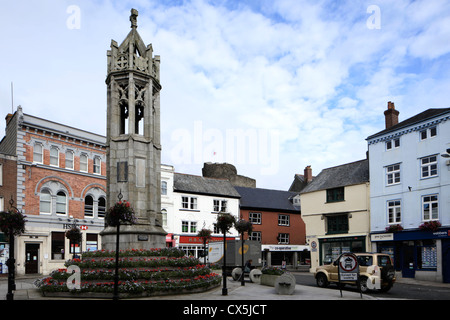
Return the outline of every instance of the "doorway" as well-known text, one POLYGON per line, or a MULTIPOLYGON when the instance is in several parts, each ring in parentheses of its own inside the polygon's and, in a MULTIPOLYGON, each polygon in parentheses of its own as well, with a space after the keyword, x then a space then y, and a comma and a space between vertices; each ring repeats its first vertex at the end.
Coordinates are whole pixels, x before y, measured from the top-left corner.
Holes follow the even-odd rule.
POLYGON ((450 283, 450 240, 448 239, 443 239, 442 242, 442 255, 443 261, 442 268, 443 282, 446 283, 450 283))
POLYGON ((28 243, 30 244, 26 244, 26 248, 25 267, 25 273, 28 274, 32 274, 39 273, 39 252, 40 244, 36 244, 28 243))
POLYGON ((415 249, 414 245, 404 244, 402 248, 402 276, 406 278, 414 278, 415 276, 415 249))

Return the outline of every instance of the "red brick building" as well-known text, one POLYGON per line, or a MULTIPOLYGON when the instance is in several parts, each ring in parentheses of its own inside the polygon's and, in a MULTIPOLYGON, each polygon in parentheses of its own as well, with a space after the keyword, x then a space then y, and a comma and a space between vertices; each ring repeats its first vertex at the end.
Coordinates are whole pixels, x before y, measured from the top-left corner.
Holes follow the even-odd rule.
POLYGON ((16 240, 17 273, 47 273, 56 268, 63 266, 64 261, 72 257, 73 249, 63 234, 75 221, 82 231, 83 235, 81 248, 75 248, 75 253, 100 247, 99 233, 104 227, 104 217, 106 205, 106 154, 105 137, 85 131, 23 113, 19 106, 15 114, 7 114, 5 136, 0 143, 0 151, 16 160, 13 164, 1 162, 3 169, 3 177, 11 176, 14 185, 7 195, 7 190, 0 189, 5 208, 9 209, 9 200, 12 194, 16 206, 27 217, 26 232, 16 240))
POLYGON ((309 257, 309 246, 306 245, 306 239, 305 224, 302 219, 298 199, 298 193, 286 191, 256 188, 238 187, 234 187, 241 196, 240 205, 240 215, 242 219, 252 222, 253 226, 253 231, 247 239, 261 241, 263 262, 269 265, 281 265, 285 264, 290 267, 297 268, 300 264, 304 264, 309 257))

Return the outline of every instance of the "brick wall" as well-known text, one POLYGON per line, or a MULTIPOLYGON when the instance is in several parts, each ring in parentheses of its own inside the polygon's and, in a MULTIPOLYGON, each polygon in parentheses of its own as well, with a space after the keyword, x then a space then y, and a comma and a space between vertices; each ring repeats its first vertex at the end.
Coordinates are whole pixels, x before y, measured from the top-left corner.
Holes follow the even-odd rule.
MULTIPOLYGON (((306 235, 305 224, 300 214, 277 212, 253 210, 240 210, 243 219, 249 221, 249 212, 260 212, 262 217, 261 220, 261 224, 253 224, 253 231, 261 231, 261 244, 277 244, 278 242, 277 238, 279 233, 289 233, 289 244, 305 245, 306 241, 306 235), (289 221, 289 226, 278 226, 278 214, 288 215, 290 216, 289 221)), ((246 240, 247 236, 245 236, 246 240)))
POLYGON ((24 191, 25 204, 23 207, 23 212, 28 215, 40 215, 40 193, 44 185, 53 181, 61 185, 60 189, 66 193, 68 205, 67 208, 68 216, 72 216, 75 218, 84 218, 84 198, 90 188, 100 188, 106 195, 106 148, 103 146, 57 135, 39 130, 29 129, 23 129, 25 132, 24 141, 26 165, 25 164, 24 191), (33 153, 35 141, 43 144, 43 163, 33 163, 33 153), (50 150, 51 146, 56 146, 59 150, 59 162, 58 166, 54 166, 50 165, 50 150), (74 160, 73 169, 66 169, 66 150, 70 150, 74 152, 74 160), (80 171, 80 155, 83 153, 88 155, 88 171, 84 172, 80 171), (101 175, 94 174, 94 157, 99 157, 102 159, 101 164, 101 175))
POLYGON ((4 208, 0 208, 1 209, 8 210, 10 207, 9 201, 12 199, 14 200, 14 206, 16 206, 17 199, 16 195, 17 171, 17 162, 15 157, 7 155, 0 154, 0 168, 2 177, 0 183, 0 198, 2 198, 4 208))

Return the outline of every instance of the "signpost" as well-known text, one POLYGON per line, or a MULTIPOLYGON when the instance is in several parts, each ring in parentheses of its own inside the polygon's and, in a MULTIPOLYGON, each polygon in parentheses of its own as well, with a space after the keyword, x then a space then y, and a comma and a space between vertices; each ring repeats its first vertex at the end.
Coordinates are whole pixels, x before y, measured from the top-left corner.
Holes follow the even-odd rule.
POLYGON ((350 253, 342 253, 338 260, 338 273, 340 292, 342 298, 342 288, 341 281, 349 282, 350 281, 355 281, 359 289, 362 299, 362 294, 359 281, 359 266, 357 258, 354 254, 350 253))

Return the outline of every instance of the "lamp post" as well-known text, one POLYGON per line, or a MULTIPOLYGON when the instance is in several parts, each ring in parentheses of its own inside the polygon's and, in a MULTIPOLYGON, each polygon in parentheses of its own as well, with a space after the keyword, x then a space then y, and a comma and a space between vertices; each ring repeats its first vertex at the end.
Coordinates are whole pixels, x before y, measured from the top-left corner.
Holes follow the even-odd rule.
MULTIPOLYGON (((114 285, 114 289, 113 300, 117 301, 119 299, 118 292, 119 269, 119 248, 120 228, 120 219, 117 219, 117 226, 116 241, 116 245, 115 266, 115 270, 114 285)), ((122 200, 123 196, 120 191, 118 195, 119 202, 122 200)))
POLYGON ((11 208, 9 212, 4 212, 4 211, 0 213, 0 227, 1 231, 9 236, 9 258, 7 262, 8 270, 8 289, 6 297, 7 300, 14 300, 13 290, 16 290, 15 279, 15 260, 14 256, 15 246, 15 236, 22 234, 25 230, 25 222, 24 217, 18 209, 13 205, 14 201, 11 196, 11 200, 9 202, 11 208))
POLYGON ((218 214, 217 219, 217 226, 223 233, 223 258, 224 256, 223 263, 223 282, 222 295, 227 295, 228 293, 227 287, 226 284, 226 232, 232 227, 235 222, 235 217, 229 213, 224 213, 226 212, 222 211, 218 214))
POLYGON ((241 219, 235 223, 235 229, 240 233, 241 237, 241 260, 242 264, 241 271, 241 286, 245 286, 244 275, 245 270, 244 259, 244 253, 245 255, 244 248, 244 241, 245 243, 244 237, 244 233, 247 232, 248 234, 253 231, 252 230, 252 223, 248 221, 241 219))
POLYGON ((227 295, 228 293, 227 285, 226 270, 226 229, 223 229, 223 268, 222 273, 223 271, 223 282, 222 295, 227 295))

